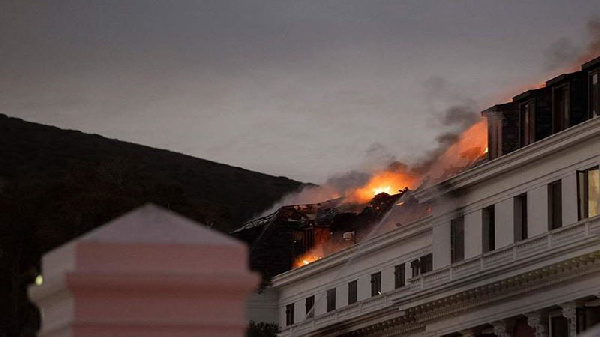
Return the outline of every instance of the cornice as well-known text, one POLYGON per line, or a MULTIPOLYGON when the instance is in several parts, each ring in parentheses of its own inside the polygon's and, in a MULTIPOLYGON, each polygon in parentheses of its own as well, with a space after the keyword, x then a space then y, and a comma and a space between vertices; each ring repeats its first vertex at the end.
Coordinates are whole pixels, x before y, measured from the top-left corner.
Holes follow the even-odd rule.
POLYGON ((398 336, 424 329, 427 322, 442 317, 452 315, 513 297, 541 290, 554 285, 566 282, 578 277, 595 272, 600 272, 600 250, 575 257, 514 276, 460 292, 453 295, 431 301, 406 309, 403 317, 397 317, 346 333, 341 336, 367 336, 376 337, 398 336))
POLYGON ((427 202, 437 197, 454 190, 471 186, 499 175, 506 173, 522 166, 538 160, 558 151, 571 147, 590 138, 600 135, 600 118, 595 118, 577 125, 539 141, 493 160, 467 170, 455 176, 434 185, 416 191, 414 194, 417 199, 422 202, 427 202))

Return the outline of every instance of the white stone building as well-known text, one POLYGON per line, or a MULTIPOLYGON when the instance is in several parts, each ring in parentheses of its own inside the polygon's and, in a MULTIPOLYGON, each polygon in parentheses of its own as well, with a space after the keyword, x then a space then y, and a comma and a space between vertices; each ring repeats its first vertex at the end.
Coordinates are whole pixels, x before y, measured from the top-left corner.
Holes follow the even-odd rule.
POLYGON ((430 215, 387 232, 377 234, 349 248, 305 266, 276 276, 273 280, 273 288, 278 291, 278 310, 282 336, 531 336, 572 337, 600 321, 600 118, 596 118, 600 109, 600 58, 583 65, 581 71, 549 80, 547 86, 515 97, 513 102, 485 112, 489 116, 490 160, 435 185, 421 188, 414 194, 419 201, 433 206, 430 215))

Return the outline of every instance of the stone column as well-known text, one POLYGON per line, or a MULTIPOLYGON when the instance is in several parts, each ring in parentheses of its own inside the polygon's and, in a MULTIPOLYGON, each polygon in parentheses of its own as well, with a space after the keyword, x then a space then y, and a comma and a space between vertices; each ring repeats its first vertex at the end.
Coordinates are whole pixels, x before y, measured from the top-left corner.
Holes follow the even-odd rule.
POLYGON ((577 318, 576 314, 577 304, 574 300, 570 302, 564 303, 560 305, 560 306, 562 310, 562 316, 563 316, 568 320, 569 332, 569 336, 572 337, 576 337, 577 318))
POLYGON ((490 323, 493 327, 494 334, 498 337, 512 337, 514 325, 514 321, 509 319, 505 319, 507 320, 502 320, 490 323))
POLYGON ((258 283, 259 278, 247 270, 247 248, 242 243, 158 207, 149 205, 133 211, 82 237, 46 254, 42 259, 44 285, 30 288, 30 296, 42 310, 42 327, 38 337, 128 337, 133 336, 156 337, 176 336, 181 337, 204 336, 227 337, 243 337, 246 329, 245 302, 248 295, 258 283))
POLYGON ((541 311, 538 311, 525 314, 527 318, 529 326, 534 329, 535 333, 535 337, 548 337, 548 319, 547 314, 541 311))

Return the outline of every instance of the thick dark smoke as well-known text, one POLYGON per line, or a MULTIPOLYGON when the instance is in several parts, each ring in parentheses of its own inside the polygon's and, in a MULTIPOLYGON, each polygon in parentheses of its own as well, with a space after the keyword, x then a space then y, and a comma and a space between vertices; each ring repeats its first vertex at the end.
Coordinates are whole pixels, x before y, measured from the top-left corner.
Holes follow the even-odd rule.
POLYGON ((600 18, 596 17, 591 19, 587 22, 587 40, 584 46, 579 46, 572 41, 566 38, 562 38, 554 42, 547 50, 545 54, 544 66, 547 70, 554 71, 558 70, 575 71, 582 64, 596 57, 600 56, 600 18))

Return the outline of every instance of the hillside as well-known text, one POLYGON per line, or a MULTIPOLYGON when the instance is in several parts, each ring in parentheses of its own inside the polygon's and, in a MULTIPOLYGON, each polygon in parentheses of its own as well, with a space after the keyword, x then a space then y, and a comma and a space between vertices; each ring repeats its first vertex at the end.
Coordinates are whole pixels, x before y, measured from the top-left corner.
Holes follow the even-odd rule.
POLYGON ((142 204, 152 202, 224 232, 228 232, 238 227, 245 221, 267 208, 284 195, 300 188, 302 183, 283 177, 276 177, 164 150, 157 149, 98 136, 28 122, 0 114, 0 284, 0 298, 11 298, 10 308, 3 303, 0 308, 0 331, 15 331, 16 326, 30 325, 23 300, 25 284, 31 281, 41 254, 142 204))

